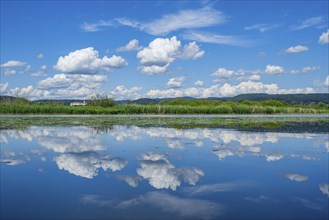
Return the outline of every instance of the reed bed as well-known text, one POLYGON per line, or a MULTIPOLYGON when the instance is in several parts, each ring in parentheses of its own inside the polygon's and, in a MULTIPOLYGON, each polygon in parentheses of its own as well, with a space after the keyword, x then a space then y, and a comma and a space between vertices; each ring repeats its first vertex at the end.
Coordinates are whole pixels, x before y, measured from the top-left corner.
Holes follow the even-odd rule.
POLYGON ((186 105, 178 105, 156 104, 150 105, 128 104, 119 104, 112 107, 88 106, 69 106, 54 104, 18 103, 8 102, 9 103, 0 103, 0 114, 329 114, 329 107, 297 106, 292 105, 284 106, 272 106, 252 105, 248 105, 241 103, 226 103, 224 102, 219 105, 200 105, 196 106, 186 105))

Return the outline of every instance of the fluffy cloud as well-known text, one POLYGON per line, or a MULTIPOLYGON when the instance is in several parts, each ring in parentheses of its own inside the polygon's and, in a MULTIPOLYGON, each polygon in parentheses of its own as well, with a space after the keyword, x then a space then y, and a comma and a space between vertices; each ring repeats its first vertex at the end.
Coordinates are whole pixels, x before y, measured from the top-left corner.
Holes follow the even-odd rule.
POLYGON ((193 87, 181 89, 177 89, 169 88, 171 89, 161 90, 157 89, 148 91, 145 95, 145 97, 154 98, 170 98, 186 96, 205 98, 210 97, 235 96, 234 95, 245 93, 262 93, 277 94, 300 93, 310 93, 314 92, 314 89, 309 87, 305 88, 289 89, 280 89, 277 84, 271 83, 273 84, 263 84, 262 82, 258 82, 246 81, 241 83, 237 85, 233 85, 226 83, 221 86, 217 84, 207 88, 195 88, 193 87))
POLYGON ((212 76, 220 78, 227 79, 233 76, 234 71, 225 69, 226 68, 219 68, 217 71, 211 74, 212 76))
POLYGON ((310 50, 309 49, 308 47, 300 45, 296 45, 298 46, 293 46, 286 49, 285 52, 286 53, 298 53, 306 51, 310 50))
POLYGON ((255 70, 251 71, 241 69, 236 71, 230 70, 225 69, 227 68, 219 68, 218 70, 211 74, 211 76, 219 78, 214 80, 213 83, 221 83, 222 81, 231 80, 235 79, 239 81, 259 81, 260 79, 260 72, 259 70, 255 70))
POLYGON ((185 77, 176 77, 174 78, 170 78, 168 82, 166 84, 167 87, 170 88, 177 88, 182 87, 185 81, 185 77))
POLYGON ((221 44, 233 46, 249 46, 255 43, 251 40, 245 39, 237 36, 221 35, 206 32, 194 31, 190 31, 188 32, 187 32, 182 35, 184 39, 188 40, 192 40, 194 41, 208 43, 221 44))
POLYGON ((194 82, 194 85, 199 86, 203 86, 204 84, 204 82, 200 80, 196 80, 198 81, 194 82))
POLYGON ((203 56, 205 53, 206 52, 202 51, 196 43, 197 42, 189 42, 188 44, 184 46, 181 56, 182 59, 197 59, 203 56))
POLYGON ((111 57, 104 56, 103 58, 99 58, 98 51, 92 47, 88 47, 83 49, 77 50, 68 54, 69 55, 59 57, 57 63, 53 68, 62 72, 76 74, 95 74, 101 72, 109 72, 115 69, 121 68, 127 65, 127 62, 122 57, 114 55, 111 57))
POLYGON ((20 67, 25 65, 26 63, 21 61, 11 60, 12 61, 8 61, 0 65, 0 67, 7 68, 16 67, 20 67))
POLYGON ((247 26, 243 29, 248 30, 257 30, 261 32, 265 32, 276 28, 280 26, 279 24, 254 24, 256 25, 247 26))
POLYGON ((141 90, 141 87, 136 87, 126 88, 125 86, 121 85, 122 86, 117 86, 115 89, 110 92, 110 96, 116 100, 123 100, 128 99, 133 100, 143 97, 137 92, 141 90))
POLYGON ((12 95, 16 95, 32 99, 47 98, 85 98, 99 92, 100 87, 107 81, 107 75, 90 75, 76 74, 72 75, 68 74, 55 74, 54 76, 45 79, 38 82, 36 88, 30 85, 30 86, 23 88, 19 88, 11 89, 8 93, 12 95))
POLYGON ((136 57, 140 59, 139 65, 140 63, 139 70, 142 72, 148 74, 155 74, 167 71, 168 68, 171 63, 178 58, 185 59, 196 59, 201 57, 204 55, 204 51, 200 50, 199 46, 195 42, 191 42, 187 45, 182 48, 181 42, 174 36, 170 38, 157 38, 149 43, 149 46, 138 52, 136 57))
POLYGON ((8 87, 9 83, 7 82, 5 83, 0 83, 0 91, 1 93, 5 93, 8 87))
POLYGON ((91 129, 84 127, 74 127, 58 129, 49 127, 50 128, 44 128, 42 129, 37 127, 30 130, 30 140, 35 139, 37 143, 44 147, 57 153, 81 153, 85 152, 105 150, 106 146, 102 144, 100 140, 100 136, 91 132, 91 129))
POLYGON ((140 177, 134 176, 123 175, 119 175, 116 177, 120 180, 123 180, 124 181, 129 185, 132 187, 137 187, 138 185, 138 181, 142 180, 141 179, 140 177))
POLYGON ((319 38, 318 42, 321 44, 328 44, 329 42, 329 30, 328 28, 327 32, 323 32, 319 38))
POLYGON ((135 51, 138 50, 142 49, 141 45, 140 47, 139 45, 139 41, 136 39, 134 39, 130 41, 129 40, 128 44, 127 44, 124 46, 117 49, 116 51, 121 52, 135 51))
POLYGON ((173 14, 169 14, 165 15, 160 18, 153 21, 147 23, 143 23, 125 18, 119 18, 115 20, 123 25, 128 26, 142 30, 150 34, 155 35, 164 35, 169 33, 175 31, 182 29, 190 29, 211 26, 225 22, 226 19, 221 12, 216 10, 209 7, 204 7, 204 8, 192 10, 182 10, 177 13, 173 14))
POLYGON ((94 32, 101 31, 103 27, 108 27, 113 26, 113 22, 111 21, 106 21, 100 20, 100 21, 93 23, 88 23, 86 22, 79 27, 83 30, 81 31, 88 32, 94 32))
POLYGON ((237 80, 242 81, 258 81, 262 78, 261 77, 260 75, 251 75, 249 76, 241 76, 237 78, 237 80))
POLYGON ((141 155, 140 160, 140 166, 137 170, 138 175, 149 181, 150 185, 158 189, 170 189, 175 190, 180 185, 183 180, 187 183, 191 185, 195 185, 199 178, 204 175, 203 171, 194 167, 192 168, 177 168, 172 164, 168 160, 166 155, 158 153, 147 153, 141 155))
POLYGON ((87 153, 73 154, 62 154, 54 158, 57 164, 59 169, 65 170, 74 175, 86 178, 91 179, 98 175, 98 169, 102 168, 106 172, 109 168, 113 171, 117 171, 123 169, 127 163, 127 161, 121 158, 112 158, 108 155, 100 155, 96 153, 92 152, 87 153))
POLYGON ((291 28, 294 30, 299 30, 311 27, 320 27, 322 26, 324 22, 324 18, 321 16, 317 16, 319 17, 312 17, 300 22, 296 25, 291 28))
POLYGON ((304 176, 296 173, 288 173, 283 175, 285 176, 285 177, 292 181, 301 182, 307 181, 309 178, 308 176, 304 176))
POLYGON ((266 161, 271 162, 278 161, 282 159, 283 159, 284 156, 283 155, 278 153, 273 153, 275 154, 269 154, 263 155, 266 157, 266 161))
POLYGON ((10 60, 12 61, 8 61, 0 65, 1 69, 1 74, 8 75, 14 75, 18 73, 24 73, 30 70, 32 66, 31 65, 27 65, 25 62, 14 60, 10 60))
POLYGON ((271 65, 267 65, 265 71, 265 73, 272 74, 283 74, 284 72, 284 68, 280 66, 271 65))
POLYGON ((44 55, 43 54, 39 54, 38 53, 37 58, 40 59, 44 58, 44 55))

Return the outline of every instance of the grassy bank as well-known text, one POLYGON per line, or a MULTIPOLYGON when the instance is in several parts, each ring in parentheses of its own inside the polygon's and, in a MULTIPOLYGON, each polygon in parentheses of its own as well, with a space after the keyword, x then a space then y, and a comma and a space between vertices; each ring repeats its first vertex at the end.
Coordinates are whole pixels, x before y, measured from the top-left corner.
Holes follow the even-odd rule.
POLYGON ((111 107, 91 106, 68 106, 56 104, 19 103, 11 102, 0 103, 0 114, 329 114, 329 107, 309 106, 302 106, 288 105, 278 106, 250 104, 246 103, 223 102, 216 105, 195 105, 165 104, 167 103, 160 104, 148 105, 126 104, 119 104, 111 107))

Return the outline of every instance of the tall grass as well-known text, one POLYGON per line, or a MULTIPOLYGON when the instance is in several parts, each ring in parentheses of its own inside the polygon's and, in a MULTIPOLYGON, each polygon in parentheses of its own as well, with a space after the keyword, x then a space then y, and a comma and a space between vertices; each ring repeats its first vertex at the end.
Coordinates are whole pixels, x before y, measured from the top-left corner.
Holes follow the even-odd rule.
POLYGON ((223 102, 219 105, 200 105, 196 106, 186 105, 167 105, 169 104, 154 105, 120 104, 112 107, 88 106, 67 106, 55 104, 18 103, 4 103, 0 103, 0 114, 324 114, 322 113, 329 114, 329 107, 295 106, 275 106, 253 105, 249 105, 241 103, 223 102))

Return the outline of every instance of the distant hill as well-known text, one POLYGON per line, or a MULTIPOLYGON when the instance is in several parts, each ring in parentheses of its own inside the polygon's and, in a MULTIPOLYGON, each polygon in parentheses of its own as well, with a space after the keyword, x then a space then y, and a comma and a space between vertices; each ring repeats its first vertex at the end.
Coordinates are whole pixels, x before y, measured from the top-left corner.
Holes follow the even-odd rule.
POLYGON ((290 104, 294 104, 307 105, 313 102, 318 103, 318 102, 322 102, 328 104, 329 104, 329 93, 324 93, 302 94, 273 94, 257 93, 255 94, 243 94, 239 95, 229 98, 215 98, 217 97, 207 98, 210 100, 221 100, 234 101, 239 102, 245 100, 257 101, 274 100, 282 101, 286 102, 290 104))
POLYGON ((65 105, 70 105, 71 102, 82 102, 87 101, 89 100, 75 99, 71 99, 55 100, 49 99, 45 99, 43 100, 36 100, 32 102, 37 103, 61 103, 65 105))
MULTIPOLYGON (((229 101, 240 102, 246 100, 257 101, 274 100, 283 101, 290 104, 294 104, 307 105, 313 102, 318 103, 318 102, 322 102, 328 104, 329 104, 329 93, 324 93, 302 94, 273 94, 257 93, 255 94, 243 94, 232 97, 214 97, 204 98, 207 100, 229 101)), ((139 99, 135 100, 129 102, 131 103, 140 104, 151 104, 158 103, 164 100, 171 100, 175 98, 167 98, 157 99, 141 98, 143 99, 139 99)), ((194 99, 196 98, 190 97, 178 97, 176 98, 189 99, 194 99)))
POLYGON ((8 96, 0 96, 0 102, 11 102, 16 100, 17 98, 16 97, 8 96))
MULTIPOLYGON (((257 93, 252 94, 243 94, 232 97, 214 97, 204 98, 208 100, 231 101, 240 102, 244 100, 258 101, 273 100, 283 101, 287 103, 292 104, 307 105, 313 102, 316 103, 321 102, 329 104, 329 93, 323 93, 301 94, 273 94, 257 93)), ((135 100, 117 100, 116 103, 119 104, 133 103, 136 104, 156 104, 164 100, 171 100, 177 98, 157 98, 153 99, 149 98, 142 98, 135 100)), ((58 103, 62 103, 68 106, 72 102, 78 102, 89 101, 87 100, 72 99, 54 100, 47 99, 43 100, 37 100, 32 102, 41 103, 54 102, 58 103)), ((0 102, 14 101, 17 98, 9 96, 0 96, 0 102)), ((186 100, 197 99, 192 97, 176 97, 181 98, 186 100)))

